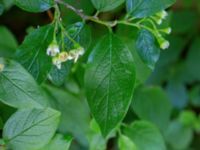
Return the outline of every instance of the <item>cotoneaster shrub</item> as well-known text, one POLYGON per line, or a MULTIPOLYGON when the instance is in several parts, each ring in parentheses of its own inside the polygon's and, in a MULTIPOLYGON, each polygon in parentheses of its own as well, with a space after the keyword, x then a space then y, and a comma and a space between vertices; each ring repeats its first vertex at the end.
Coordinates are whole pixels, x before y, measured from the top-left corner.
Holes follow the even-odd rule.
MULTIPOLYGON (((108 149, 133 150, 154 150, 183 149, 188 146, 191 140, 193 129, 199 130, 200 123, 199 119, 194 112, 188 110, 181 113, 178 118, 170 122, 174 105, 170 101, 168 96, 160 86, 146 86, 146 82, 159 60, 161 51, 167 51, 170 46, 169 37, 171 30, 169 22, 171 16, 166 10, 175 3, 175 0, 88 0, 74 2, 69 0, 15 0, 14 4, 27 13, 37 13, 48 12, 51 22, 45 25, 29 29, 27 35, 19 46, 6 28, 1 27, 0 31, 11 38, 3 43, 12 50, 5 52, 1 51, 0 64, 0 129, 2 129, 2 136, 0 140, 0 150, 58 150, 77 149, 104 150, 108 149), (77 20, 73 24, 69 23, 71 19, 77 20), (182 136, 178 132, 182 134, 184 141, 178 140, 182 136), (182 128, 188 125, 192 128, 182 128)), ((0 13, 8 2, 3 0, 0 6, 0 13)))

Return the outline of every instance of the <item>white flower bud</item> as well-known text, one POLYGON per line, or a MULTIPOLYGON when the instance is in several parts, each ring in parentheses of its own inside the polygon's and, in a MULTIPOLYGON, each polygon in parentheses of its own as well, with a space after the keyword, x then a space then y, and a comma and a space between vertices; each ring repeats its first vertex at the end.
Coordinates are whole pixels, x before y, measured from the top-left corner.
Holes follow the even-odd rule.
POLYGON ((74 62, 77 62, 78 58, 84 54, 84 48, 83 47, 79 47, 76 49, 74 49, 69 52, 69 60, 74 59, 74 62))
POLYGON ((56 56, 60 51, 58 44, 56 42, 52 42, 54 43, 51 43, 47 49, 47 55, 52 56, 56 56))
POLYGON ((77 50, 79 55, 82 56, 84 53, 85 52, 83 47, 79 47, 77 50))
POLYGON ((53 61, 53 65, 55 65, 58 69, 62 69, 61 68, 62 63, 58 57, 54 57, 52 61, 53 61))

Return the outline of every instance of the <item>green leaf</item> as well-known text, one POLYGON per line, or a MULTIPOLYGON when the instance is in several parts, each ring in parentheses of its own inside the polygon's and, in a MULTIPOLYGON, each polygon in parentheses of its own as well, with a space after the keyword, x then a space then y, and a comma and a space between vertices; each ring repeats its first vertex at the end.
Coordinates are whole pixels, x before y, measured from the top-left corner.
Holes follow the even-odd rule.
POLYGON ((40 149, 41 150, 68 150, 72 141, 72 138, 70 137, 66 138, 62 135, 60 134, 56 134, 54 138, 50 141, 51 142, 47 144, 44 148, 40 149))
POLYGON ((166 94, 161 88, 157 87, 140 87, 135 90, 135 91, 132 104, 132 107, 134 111, 138 116, 140 118, 151 122, 158 126, 159 128, 165 130, 169 122, 172 109, 172 107, 169 99, 166 94))
POLYGON ((88 136, 89 146, 89 150, 106 150, 106 139, 102 136, 100 128, 96 121, 93 118, 90 123, 90 133, 89 131, 87 138, 88 136))
POLYGON ((127 42, 129 48, 132 53, 135 63, 136 73, 136 83, 135 88, 138 85, 145 83, 148 78, 152 72, 152 68, 151 70, 142 60, 138 53, 136 49, 135 43, 132 39, 131 41, 127 42))
POLYGON ((70 62, 65 62, 64 64, 63 62, 61 69, 59 69, 54 65, 51 69, 49 75, 48 73, 48 78, 53 84, 57 86, 61 86, 65 81, 65 80, 69 74, 72 66, 72 63, 70 62))
POLYGON ((4 5, 7 10, 10 8, 11 8, 11 7, 13 4, 15 0, 2 0, 4 5))
POLYGON ((189 95, 190 102, 193 106, 200 107, 200 85, 196 85, 198 86, 195 86, 190 90, 189 95))
POLYGON ((4 125, 2 118, 0 116, 0 130, 3 129, 3 125, 4 125))
POLYGON ((173 148, 176 149, 182 149, 180 150, 188 148, 191 142, 192 142, 193 136, 193 130, 191 128, 185 127, 179 122, 175 120, 176 121, 171 122, 169 126, 166 130, 164 135, 165 135, 166 142, 173 148))
POLYGON ((84 101, 78 97, 73 95, 66 90, 63 90, 49 86, 45 85, 44 88, 47 93, 49 96, 49 101, 52 102, 52 107, 61 112, 61 119, 59 127, 59 131, 62 133, 71 133, 77 140, 79 142, 83 145, 88 145, 87 140, 85 136, 89 129, 88 125, 89 125, 90 116, 87 104, 86 105, 86 101, 84 101))
POLYGON ((103 12, 112 10, 116 8, 122 4, 125 0, 91 0, 93 4, 97 10, 103 12))
POLYGON ((144 121, 136 121, 130 125, 125 127, 124 130, 125 135, 131 139, 135 144, 138 149, 145 150, 166 150, 165 144, 162 136, 158 129, 152 124, 148 122, 144 121))
POLYGON ((191 47, 188 52, 188 54, 186 60, 186 64, 187 68, 186 72, 188 73, 190 78, 189 77, 189 81, 193 82, 198 81, 200 81, 200 71, 199 67, 200 61, 199 56, 200 58, 200 37, 199 37, 197 38, 196 38, 193 42, 191 47))
POLYGON ((33 76, 38 82, 39 83, 43 82, 47 77, 47 75, 50 70, 52 65, 51 58, 52 57, 47 56, 46 51, 46 50, 48 46, 52 41, 53 33, 53 26, 51 25, 46 25, 48 26, 41 27, 33 31, 27 36, 22 44, 17 50, 16 54, 16 58, 33 76))
POLYGON ((152 69, 153 70, 155 65, 159 58, 160 54, 160 50, 155 44, 155 39, 153 35, 148 31, 143 29, 144 30, 140 30, 139 33, 136 43, 136 48, 139 55, 144 62, 145 63, 149 66, 148 67, 152 69))
POLYGON ((173 4, 177 0, 126 0, 126 6, 128 14, 132 16, 132 17, 139 18, 147 17, 152 15, 167 8, 173 4))
POLYGON ((51 8, 54 4, 54 0, 15 0, 15 4, 22 9, 30 12, 42 12, 47 10, 51 8))
POLYGON ((3 57, 10 57, 14 55, 12 54, 14 54, 18 44, 17 43, 17 42, 14 36, 6 27, 2 26, 0 26, 0 36, 1 34, 0 39, 0 56, 3 57))
POLYGON ((0 15, 2 15, 4 11, 4 7, 3 4, 0 3, 0 15))
MULTIPOLYGON (((87 49, 90 45, 91 41, 91 31, 89 27, 85 23, 81 22, 76 22, 78 23, 75 23, 66 28, 67 33, 69 34, 71 38, 72 38, 87 50, 87 49)), ((66 47, 67 49, 72 48, 72 46, 73 42, 71 40, 66 37, 65 42, 66 47)))
MULTIPOLYGON (((182 83, 181 82, 177 82, 177 78, 176 80, 172 80, 168 81, 167 85, 166 86, 166 92, 168 96, 169 97, 171 102, 174 107, 180 109, 186 107, 188 103, 188 97, 189 97, 188 95, 186 86, 182 83)), ((177 72, 177 67, 176 70, 177 72)))
POLYGON ((30 74, 19 64, 11 60, 0 58, 0 63, 2 67, 3 65, 2 71, 0 71, 0 101, 13 107, 17 108, 38 107, 43 107, 47 106, 47 100, 45 96, 43 94, 40 88, 36 83, 30 74))
POLYGON ((135 82, 135 70, 134 61, 132 55, 128 49, 119 38, 114 35, 110 34, 102 39, 97 45, 90 56, 89 61, 88 67, 86 70, 85 79, 85 83, 88 102, 92 113, 95 119, 100 126, 103 135, 106 136, 120 123, 124 117, 128 109, 133 93, 134 86, 135 82))
POLYGON ((25 109, 17 111, 14 115, 12 115, 10 119, 6 122, 3 132, 3 137, 7 144, 6 145, 10 148, 16 150, 32 150, 39 149, 46 145, 50 140, 53 136, 55 132, 59 122, 60 113, 52 109, 48 108, 44 109, 25 109))
POLYGON ((118 142, 119 150, 138 150, 136 146, 133 142, 134 141, 131 141, 128 137, 124 135, 120 135, 119 140, 118 138, 118 142))

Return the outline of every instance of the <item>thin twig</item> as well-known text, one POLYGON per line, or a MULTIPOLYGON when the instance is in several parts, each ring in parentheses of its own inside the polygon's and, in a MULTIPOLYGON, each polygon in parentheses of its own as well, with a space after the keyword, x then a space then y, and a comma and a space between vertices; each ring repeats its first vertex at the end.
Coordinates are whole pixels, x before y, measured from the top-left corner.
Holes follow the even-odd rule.
POLYGON ((83 11, 84 10, 78 9, 77 9, 68 3, 63 1, 64 0, 55 0, 56 3, 64 5, 66 8, 71 10, 77 14, 79 16, 85 21, 89 20, 90 21, 95 22, 99 24, 101 24, 108 27, 109 28, 111 28, 117 25, 117 21, 103 21, 98 18, 99 17, 93 16, 89 16, 84 14, 83 11))
POLYGON ((65 2, 61 0, 55 0, 55 2, 63 5, 67 8, 73 11, 74 12, 84 20, 88 20, 88 16, 83 13, 83 10, 79 9, 77 9, 71 5, 66 2, 65 2))

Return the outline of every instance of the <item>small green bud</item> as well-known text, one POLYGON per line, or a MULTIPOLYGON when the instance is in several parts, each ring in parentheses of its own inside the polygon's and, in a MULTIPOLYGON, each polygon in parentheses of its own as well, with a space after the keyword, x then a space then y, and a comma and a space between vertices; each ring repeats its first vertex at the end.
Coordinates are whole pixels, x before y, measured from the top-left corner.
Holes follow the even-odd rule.
POLYGON ((155 16, 150 17, 159 25, 163 24, 162 23, 162 18, 155 16))
POLYGON ((165 33, 168 34, 169 34, 173 31, 172 30, 169 26, 168 28, 163 29, 159 30, 165 33))
POLYGON ((161 49, 165 50, 165 49, 169 48, 170 44, 169 41, 165 40, 163 37, 159 37, 158 39, 158 43, 159 43, 161 49))
POLYGON ((157 13, 156 16, 157 16, 161 19, 165 19, 168 15, 168 13, 164 10, 162 11, 157 13))

